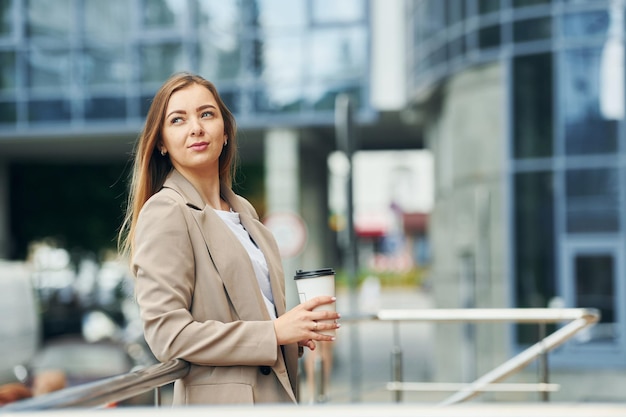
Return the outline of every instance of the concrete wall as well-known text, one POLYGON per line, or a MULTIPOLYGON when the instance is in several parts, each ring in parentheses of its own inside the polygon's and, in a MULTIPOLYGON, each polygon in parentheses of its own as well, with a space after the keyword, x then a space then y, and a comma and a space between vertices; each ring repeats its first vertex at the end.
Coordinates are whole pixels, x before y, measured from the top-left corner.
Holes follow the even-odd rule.
MULTIPOLYGON (((430 227, 433 255, 431 278, 435 305, 439 308, 483 307, 509 307, 508 291, 507 256, 506 248, 508 243, 505 213, 505 191, 506 98, 503 67, 496 63, 467 71, 450 79, 430 104, 438 103, 427 129, 427 143, 434 156, 435 174, 435 200, 430 227)), ((482 324, 466 327, 456 324, 436 325, 436 349, 435 380, 449 382, 469 381, 505 361, 508 350, 505 325, 482 324), (473 336, 478 342, 476 348, 470 343, 473 336)))

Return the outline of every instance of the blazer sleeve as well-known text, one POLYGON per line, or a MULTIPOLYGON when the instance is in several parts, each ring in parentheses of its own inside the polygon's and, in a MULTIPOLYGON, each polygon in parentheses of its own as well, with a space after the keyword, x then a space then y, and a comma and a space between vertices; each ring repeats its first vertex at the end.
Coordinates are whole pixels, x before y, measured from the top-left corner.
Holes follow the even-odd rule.
MULTIPOLYGON (((143 323, 146 340, 157 359, 164 362, 176 358, 200 365, 217 366, 249 365, 254 366, 272 366, 277 362, 278 352, 275 332, 272 321, 244 321, 222 322, 214 320, 198 321, 192 316, 191 307, 194 295, 195 279, 194 254, 184 211, 187 207, 170 197, 159 192, 145 204, 139 216, 135 233, 134 250, 132 265, 136 279, 135 292, 143 323)), ((197 302, 212 302, 210 297, 197 302)))

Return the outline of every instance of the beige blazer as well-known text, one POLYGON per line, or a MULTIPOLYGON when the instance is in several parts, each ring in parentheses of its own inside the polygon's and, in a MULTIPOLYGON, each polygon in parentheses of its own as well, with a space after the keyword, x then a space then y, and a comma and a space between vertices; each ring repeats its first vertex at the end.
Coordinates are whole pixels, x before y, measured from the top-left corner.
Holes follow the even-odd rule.
MULTIPOLYGON (((206 205, 193 186, 174 169, 165 181, 163 188, 148 200, 140 212, 136 229, 134 255, 132 259, 136 296, 144 326, 145 338, 156 358, 163 362, 177 358, 191 362, 189 374, 174 384, 174 404, 207 404, 285 402, 297 402, 297 372, 298 350, 297 344, 277 346, 275 331, 261 294, 248 253, 212 208, 206 205)), ((242 224, 265 255, 269 269, 272 290, 278 316, 285 313, 284 277, 278 248, 270 231, 264 227, 251 204, 228 188, 222 187, 222 196, 240 216, 242 224)))

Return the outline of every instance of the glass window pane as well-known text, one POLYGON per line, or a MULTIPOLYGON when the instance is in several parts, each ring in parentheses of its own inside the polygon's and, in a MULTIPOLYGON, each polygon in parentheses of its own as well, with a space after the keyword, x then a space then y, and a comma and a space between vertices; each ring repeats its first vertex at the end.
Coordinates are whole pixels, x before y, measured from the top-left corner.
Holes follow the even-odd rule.
POLYGON ((512 150, 514 158, 525 158, 548 157, 553 155, 553 95, 552 66, 552 54, 538 54, 516 57, 513 62, 513 118, 514 130, 512 150))
POLYGON ((188 3, 187 0, 168 1, 160 0, 143 0, 141 5, 142 21, 143 27, 147 29, 157 29, 181 27, 185 24, 189 15, 188 3))
POLYGON ((601 36, 606 35, 609 25, 609 16, 607 11, 590 11, 592 12, 576 13, 570 13, 563 16, 562 27, 563 35, 567 37, 574 37, 601 36))
POLYGON ((194 22, 197 28, 201 30, 206 30, 207 33, 212 33, 216 34, 223 33, 237 33, 238 29, 243 26, 242 15, 242 10, 239 6, 239 2, 232 1, 224 2, 214 2, 203 0, 193 0, 194 13, 194 22))
POLYGON ((260 109, 291 109, 300 105, 293 104, 303 101, 301 87, 304 82, 305 70, 309 57, 307 57, 303 38, 299 36, 271 36, 265 38, 265 42, 260 45, 263 49, 262 54, 263 62, 261 76, 263 83, 267 88, 261 93, 257 93, 255 100, 260 109))
POLYGON ((16 66, 15 68, 16 54, 12 51, 7 52, 0 52, 0 91, 4 92, 9 91, 14 91, 16 86, 16 66))
POLYGON ((14 30, 14 21, 15 23, 14 15, 14 11, 15 11, 13 6, 14 2, 13 0, 0 0, 0 37, 11 36, 14 30))
POLYGON ((500 10, 500 0, 478 0, 478 10, 479 14, 486 14, 494 12, 500 10))
POLYGON ((247 22, 254 26, 261 26, 265 28, 301 28, 307 26, 307 18, 308 14, 305 0, 291 0, 287 1, 281 0, 259 0, 251 2, 246 2, 247 22))
POLYGON ((105 1, 97 0, 84 0, 84 31, 86 39, 119 43, 124 43, 128 41, 130 21, 129 4, 127 0, 109 0, 105 1))
POLYGON ((32 88, 36 88, 63 89, 69 86, 72 74, 72 68, 69 49, 34 49, 27 55, 28 85, 32 88))
POLYGON ((108 86, 114 84, 119 87, 123 87, 125 82, 129 79, 132 72, 130 64, 123 47, 116 47, 112 48, 92 48, 84 50, 80 57, 80 64, 84 80, 87 87, 108 86))
MULTIPOLYGON (((623 61, 621 67, 615 68, 610 57, 599 49, 590 49, 570 50, 563 53, 562 58, 560 79, 562 95, 560 101, 563 110, 565 137, 565 152, 569 155, 602 154, 617 152, 617 120, 623 116, 623 90, 615 91, 616 86, 623 86, 623 61)), ((625 59, 621 55, 620 60, 625 59)))
POLYGON ((28 103, 28 120, 31 122, 65 122, 70 120, 71 114, 71 105, 69 100, 33 100, 28 103))
POLYGON ((344 22, 342 23, 357 21, 364 19, 365 6, 363 0, 344 0, 340 1, 332 0, 316 0, 311 2, 312 12, 312 18, 315 23, 331 23, 344 22))
POLYGON ((466 11, 465 6, 465 0, 447 0, 447 21, 450 26, 456 23, 460 22, 464 20, 466 11))
MULTIPOLYGON (((516 307, 547 307, 549 301, 555 294, 556 289, 555 272, 555 253, 553 176, 551 172, 544 172, 516 173, 514 180, 514 244, 515 252, 514 256, 516 307)), ((534 343, 538 340, 537 326, 518 326, 518 337, 520 343, 534 343)))
POLYGON ((489 48, 498 47, 501 41, 501 37, 500 26, 499 25, 495 26, 491 26, 482 28, 478 31, 478 45, 480 49, 485 49, 489 48))
POLYGON ((279 86, 266 89, 260 89, 254 92, 254 107, 257 112, 264 113, 278 113, 297 112, 303 109, 303 104, 301 87, 292 85, 293 86, 279 86))
POLYGON ((146 45, 140 47, 140 57, 141 61, 140 72, 140 80, 143 82, 150 82, 161 83, 176 71, 188 70, 190 66, 181 44, 177 43, 170 43, 168 44, 146 45))
POLYGON ((600 322, 589 330, 593 341, 611 341, 620 335, 617 327, 615 285, 615 260, 613 254, 603 253, 596 254, 577 254, 574 260, 576 293, 576 307, 589 308, 597 308, 601 314, 600 322))
POLYGON ((332 29, 315 31, 312 35, 310 48, 306 51, 307 57, 307 70, 312 80, 328 80, 357 79, 363 76, 366 65, 366 36, 363 28, 350 28, 348 29, 332 29))
POLYGON ((551 0, 513 0, 513 7, 517 7, 515 8, 522 7, 533 6, 538 5, 549 4, 553 1, 551 0))
POLYGON ((27 24, 26 33, 28 37, 32 38, 32 42, 43 43, 53 43, 66 45, 69 41, 74 23, 73 4, 72 0, 27 0, 25 5, 27 12, 27 24))
POLYGON ((85 101, 85 118, 89 120, 116 119, 124 119, 126 116, 126 103, 125 98, 92 98, 85 101))
POLYGON ((232 39, 235 43, 227 42, 223 42, 218 39, 216 40, 208 40, 200 42, 197 46, 198 72, 206 78, 216 83, 223 81, 234 81, 242 75, 241 48, 237 39, 232 39))
POLYGON ((0 102, 0 123, 7 124, 14 124, 17 120, 17 116, 16 103, 13 101, 9 102, 0 102))
POLYGON ((357 109, 361 107, 363 103, 362 96, 362 90, 360 86, 348 85, 330 88, 322 85, 310 85, 306 94, 312 108, 321 111, 333 111, 335 108, 336 99, 339 94, 345 93, 351 98, 355 108, 357 109))
POLYGON ((578 169, 566 171, 566 197, 567 201, 566 208, 567 213, 566 222, 566 229, 568 233, 583 233, 616 232, 620 230, 619 219, 619 197, 617 169, 578 169))
POLYGON ((514 22, 513 29, 513 38, 514 42, 524 42, 548 39, 552 38, 552 21, 551 17, 542 17, 538 18, 519 21, 514 22))

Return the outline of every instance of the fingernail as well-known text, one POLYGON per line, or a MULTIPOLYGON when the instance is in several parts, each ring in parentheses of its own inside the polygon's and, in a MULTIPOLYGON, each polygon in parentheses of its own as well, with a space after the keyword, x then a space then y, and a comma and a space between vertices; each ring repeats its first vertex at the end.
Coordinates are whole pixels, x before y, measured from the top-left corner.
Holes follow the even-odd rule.
POLYGON ((336 301, 336 297, 333 296, 332 299, 334 301, 336 301))
POLYGON ((340 322, 339 324, 338 322, 336 325, 336 328, 340 328, 341 326, 340 322))

